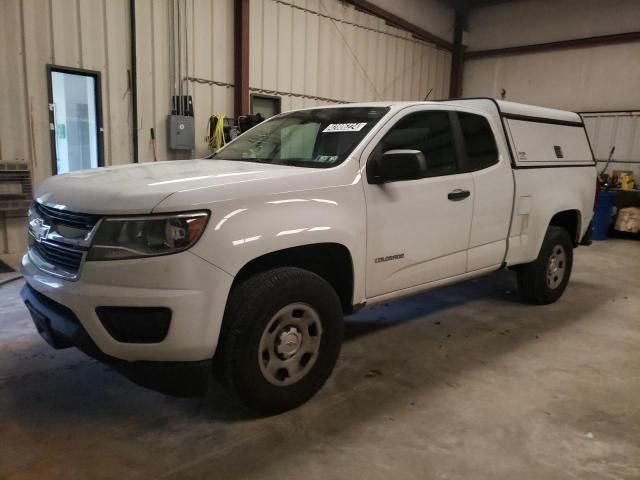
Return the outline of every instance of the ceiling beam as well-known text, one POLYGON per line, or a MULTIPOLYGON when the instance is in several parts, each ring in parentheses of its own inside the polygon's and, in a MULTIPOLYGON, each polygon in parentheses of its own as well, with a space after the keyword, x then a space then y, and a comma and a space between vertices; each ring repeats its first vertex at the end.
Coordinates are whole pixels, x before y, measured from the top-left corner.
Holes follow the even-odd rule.
POLYGON ((432 33, 427 31, 420 27, 374 4, 368 0, 344 0, 348 3, 353 5, 357 8, 368 13, 381 18, 391 25, 405 30, 411 33, 418 38, 433 44, 441 48, 449 51, 453 51, 453 44, 450 42, 432 33))
POLYGON ((482 58, 496 56, 523 54, 534 53, 567 49, 598 46, 633 42, 640 41, 640 31, 617 34, 580 38, 551 42, 529 45, 502 48, 472 51, 466 51, 464 55, 465 60, 477 58, 482 58))
POLYGON ((464 13, 468 13, 476 9, 487 7, 498 4, 503 3, 511 2, 514 0, 450 0, 456 10, 464 13))

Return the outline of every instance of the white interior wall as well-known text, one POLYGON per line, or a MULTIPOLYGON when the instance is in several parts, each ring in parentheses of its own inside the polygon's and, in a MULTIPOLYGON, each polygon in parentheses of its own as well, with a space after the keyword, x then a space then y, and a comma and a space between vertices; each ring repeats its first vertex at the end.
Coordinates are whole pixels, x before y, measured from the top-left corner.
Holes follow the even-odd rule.
MULTIPOLYGON (((338 101, 393 99, 422 99, 432 87, 431 99, 447 97, 451 56, 449 52, 413 38, 410 33, 389 26, 380 18, 358 11, 352 6, 338 0, 250 0, 250 93, 266 91, 282 96, 282 111, 338 101), (330 99, 324 101, 281 94, 294 93, 330 99)), ((172 152, 167 149, 166 118, 174 90, 169 71, 170 36, 168 28, 171 0, 137 0, 137 15, 139 139, 139 158, 142 163, 153 159, 150 128, 155 128, 158 160, 205 156, 208 152, 205 140, 207 120, 213 114, 233 115, 234 88, 187 81, 193 99, 196 146, 194 152, 172 152)), ((233 0, 185 0, 188 32, 188 62, 183 58, 183 76, 230 84, 234 82, 233 0)), ((446 30, 433 32, 445 36, 453 21, 453 10, 438 0, 404 0, 403 18, 414 20, 423 28, 440 27, 446 30)))
POLYGON ((130 64, 128 0, 2 0, 0 11, 0 142, 0 161, 24 161, 32 165, 35 184, 52 174, 52 158, 50 145, 46 65, 51 64, 97 71, 101 73, 104 128, 104 151, 106 164, 129 163, 131 156, 131 135, 128 123, 130 103, 127 73, 130 64))
MULTIPOLYGON (((36 185, 53 173, 49 129, 49 117, 46 64, 100 71, 102 83, 102 101, 104 125, 104 158, 107 165, 131 162, 132 150, 130 119, 130 94, 127 72, 130 67, 129 27, 128 0, 0 0, 0 162, 25 162, 31 165, 33 181, 36 185)), ((0 220, 0 237, 4 238, 1 252, 18 252, 24 250, 26 242, 24 218, 7 218, 6 229, 0 220)))
POLYGON ((640 26, 640 3, 636 0, 512 0, 507 2, 472 10, 467 22, 468 32, 466 37, 469 51, 481 50, 551 42, 569 39, 637 31, 640 26))
POLYGON ((447 41, 453 42, 453 37, 455 14, 454 10, 445 0, 370 0, 371 3, 447 41))
POLYGON ((168 149, 167 118, 171 110, 171 97, 177 94, 177 78, 175 84, 171 77, 171 53, 170 15, 172 0, 136 0, 136 32, 138 72, 138 110, 139 162, 153 161, 153 147, 149 130, 153 127, 156 135, 157 161, 201 157, 208 153, 205 140, 207 121, 212 114, 233 115, 233 88, 189 81, 187 77, 209 80, 232 84, 234 80, 233 75, 234 43, 233 36, 233 0, 181 0, 181 19, 183 31, 186 22, 186 35, 182 33, 182 70, 183 92, 192 96, 194 109, 195 151, 173 151, 168 149))
POLYGON ((588 135, 590 139, 595 156, 599 163, 599 169, 611 174, 614 170, 627 170, 632 171, 637 182, 640 181, 640 111, 630 112, 588 113, 582 115, 588 135), (612 148, 615 148, 613 152, 612 161, 608 162, 612 148))
POLYGON ((602 111, 640 109, 640 42, 544 52, 471 59, 464 62, 463 95, 472 97, 485 96, 500 98, 501 90, 505 90, 507 100, 575 111, 602 111))
MULTIPOLYGON (((463 91, 464 96, 486 96, 499 97, 503 88, 506 92, 506 98, 510 100, 578 111, 639 109, 640 102, 640 42, 533 53, 495 56, 466 60, 464 68, 463 91)), ((501 48, 636 31, 640 31, 640 3, 636 0, 611 0, 604 2, 600 0, 519 0, 473 10, 469 15, 465 40, 469 51, 501 48)))
MULTIPOLYGON (((431 89, 430 99, 447 98, 448 92, 451 53, 431 44, 417 40, 408 32, 388 25, 380 18, 357 10, 352 5, 336 0, 250 0, 250 91, 257 94, 262 90, 282 97, 282 111, 329 103, 383 100, 422 100, 431 89), (306 98, 285 93, 304 94, 306 98)), ((413 1, 399 3, 416 6, 413 1)))
MULTIPOLYGON (((501 55, 466 59, 464 66, 463 96, 487 96, 500 98, 503 89, 508 100, 582 112, 603 112, 584 116, 596 158, 600 161, 606 160, 612 147, 616 147, 612 162, 606 170, 627 169, 636 172, 636 178, 640 178, 639 163, 618 163, 640 161, 640 130, 637 112, 640 108, 640 42, 633 42, 530 53, 501 55)), ((465 40, 468 52, 487 50, 630 32, 640 31, 640 2, 636 0, 519 0, 490 6, 473 10, 469 15, 465 40)))
MULTIPOLYGON (((129 163, 133 160, 132 132, 137 129, 139 137, 139 162, 153 161, 150 128, 155 129, 158 161, 206 155, 205 130, 208 117, 213 114, 233 115, 233 87, 187 82, 194 102, 196 148, 194 152, 170 152, 167 147, 167 117, 174 88, 169 66, 171 45, 169 15, 172 0, 136 0, 136 25, 138 101, 138 125, 133 125, 129 73, 131 68, 128 0, 0 0, 0 161, 25 161, 31 164, 35 185, 52 174, 46 71, 47 64, 95 70, 101 72, 105 166, 129 163)), ((384 99, 421 99, 433 87, 430 98, 446 98, 449 79, 450 53, 415 39, 409 33, 389 26, 381 19, 362 12, 338 0, 251 0, 250 86, 256 89, 274 89, 345 101, 384 99), (344 21, 338 22, 295 8, 288 4, 318 12, 344 21)), ((188 55, 183 57, 183 76, 233 84, 233 0, 185 0, 186 12, 188 55)), ((454 11, 440 0, 373 0, 376 4, 425 29, 451 40, 454 11)), ((0 252, 21 252, 25 246, 24 218, 7 219, 7 228, 0 220, 0 252)), ((283 110, 327 102, 283 96, 283 110)))

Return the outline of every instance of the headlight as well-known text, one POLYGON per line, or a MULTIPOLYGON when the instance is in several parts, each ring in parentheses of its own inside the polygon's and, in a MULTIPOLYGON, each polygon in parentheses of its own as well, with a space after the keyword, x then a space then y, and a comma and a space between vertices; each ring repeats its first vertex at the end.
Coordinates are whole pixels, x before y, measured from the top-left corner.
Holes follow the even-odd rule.
POLYGON ((199 238, 204 230, 209 216, 207 212, 197 212, 174 215, 152 215, 140 217, 104 218, 99 226, 91 245, 87 260, 113 260, 146 257, 176 253, 190 248, 199 238))

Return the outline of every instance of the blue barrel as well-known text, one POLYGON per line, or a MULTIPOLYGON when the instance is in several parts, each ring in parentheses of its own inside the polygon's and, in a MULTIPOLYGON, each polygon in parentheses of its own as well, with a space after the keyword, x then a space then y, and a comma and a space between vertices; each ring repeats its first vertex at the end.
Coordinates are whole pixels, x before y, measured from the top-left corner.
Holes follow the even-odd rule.
POLYGON ((612 217, 612 209, 614 204, 615 196, 615 192, 600 192, 598 198, 596 207, 594 212, 593 223, 593 229, 591 237, 592 240, 606 240, 612 217))

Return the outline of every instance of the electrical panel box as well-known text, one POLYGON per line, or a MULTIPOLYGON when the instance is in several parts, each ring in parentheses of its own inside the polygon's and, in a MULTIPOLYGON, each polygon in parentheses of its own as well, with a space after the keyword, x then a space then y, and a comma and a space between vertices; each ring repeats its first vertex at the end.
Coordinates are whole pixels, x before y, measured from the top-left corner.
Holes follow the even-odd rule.
POLYGON ((194 150, 195 144, 194 117, 189 116, 169 115, 168 118, 168 135, 169 149, 174 150, 194 150))

